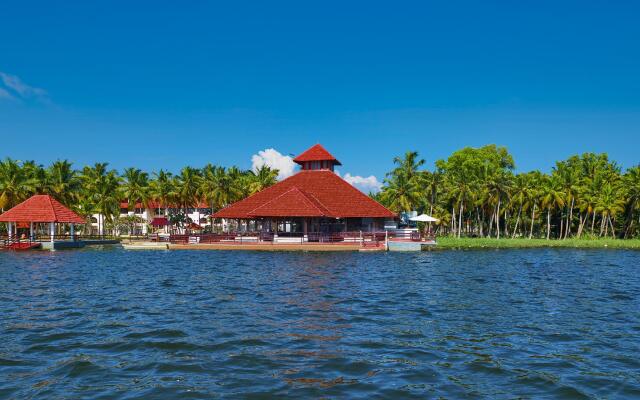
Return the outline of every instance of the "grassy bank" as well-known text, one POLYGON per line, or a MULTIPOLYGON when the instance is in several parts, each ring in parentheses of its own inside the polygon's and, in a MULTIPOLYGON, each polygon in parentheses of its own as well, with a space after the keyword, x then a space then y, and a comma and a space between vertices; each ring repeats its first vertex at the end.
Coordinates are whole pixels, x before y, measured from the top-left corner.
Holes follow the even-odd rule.
POLYGON ((571 239, 563 240, 527 239, 520 238, 512 239, 478 238, 467 238, 437 237, 437 249, 463 249, 486 248, 569 248, 608 248, 631 249, 640 249, 640 239, 631 239, 627 240, 615 239, 571 239))

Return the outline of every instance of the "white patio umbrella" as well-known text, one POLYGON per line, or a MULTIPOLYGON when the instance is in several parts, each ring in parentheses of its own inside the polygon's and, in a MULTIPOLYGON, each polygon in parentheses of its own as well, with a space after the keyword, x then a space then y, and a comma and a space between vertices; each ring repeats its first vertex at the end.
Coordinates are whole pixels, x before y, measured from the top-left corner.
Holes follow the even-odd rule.
POLYGON ((421 215, 414 217, 410 218, 411 221, 422 222, 437 222, 440 220, 439 219, 432 217, 426 214, 421 214, 421 215))

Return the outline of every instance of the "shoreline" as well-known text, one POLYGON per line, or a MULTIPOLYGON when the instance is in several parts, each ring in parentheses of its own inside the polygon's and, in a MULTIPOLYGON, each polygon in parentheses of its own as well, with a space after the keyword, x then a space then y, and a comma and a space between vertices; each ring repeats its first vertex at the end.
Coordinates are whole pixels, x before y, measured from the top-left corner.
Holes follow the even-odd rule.
POLYGON ((581 249, 617 249, 640 250, 640 239, 573 239, 559 240, 555 239, 549 240, 544 239, 508 238, 504 239, 488 238, 466 238, 438 237, 434 250, 491 249, 516 249, 539 248, 558 248, 581 249))

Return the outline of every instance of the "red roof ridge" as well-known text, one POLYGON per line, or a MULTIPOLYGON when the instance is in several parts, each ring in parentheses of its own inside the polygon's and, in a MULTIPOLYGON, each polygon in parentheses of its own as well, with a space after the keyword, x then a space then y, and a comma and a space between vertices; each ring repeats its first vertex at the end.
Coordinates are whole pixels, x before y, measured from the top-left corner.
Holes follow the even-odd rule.
POLYGON ((50 195, 35 195, 17 205, 4 213, 0 217, 0 221, 5 222, 43 222, 66 223, 75 223, 82 224, 86 222, 83 218, 73 211, 65 206, 50 195))
POLYGON ((54 216, 55 219, 58 220, 58 216, 51 196, 47 196, 46 198, 48 201, 51 208, 53 212, 54 216))
POLYGON ((337 166, 342 164, 318 142, 317 144, 311 147, 293 159, 293 161, 299 164, 310 161, 333 161, 337 166))
POLYGON ((257 196, 265 193, 270 190, 276 186, 293 178, 296 174, 294 174, 280 181, 275 184, 255 193, 248 196, 243 199, 237 201, 227 205, 213 214, 212 217, 216 218, 216 215, 221 212, 232 206, 249 201, 253 198, 257 196))
POLYGON ((256 214, 256 211, 262 208, 268 208, 269 205, 273 204, 277 204, 283 197, 288 196, 293 192, 298 194, 308 201, 309 205, 317 211, 320 216, 328 216, 329 213, 327 208, 319 201, 314 197, 304 191, 297 186, 294 185, 289 189, 265 203, 260 205, 247 213, 249 215, 256 214))
MULTIPOLYGON (((295 186, 304 194, 304 198, 312 203, 300 208, 310 212, 316 208, 326 208, 325 216, 339 218, 358 217, 392 218, 397 215, 377 202, 330 170, 303 170, 255 194, 228 206, 214 214, 213 218, 232 218, 249 219, 256 216, 249 215, 264 204, 271 203, 276 198, 280 197, 283 193, 288 192, 295 186)), ((293 203, 294 199, 290 198, 281 199, 286 203, 293 203)), ((279 206, 278 211, 282 208, 286 206, 279 206)), ((271 206, 275 210, 276 206, 271 206)))

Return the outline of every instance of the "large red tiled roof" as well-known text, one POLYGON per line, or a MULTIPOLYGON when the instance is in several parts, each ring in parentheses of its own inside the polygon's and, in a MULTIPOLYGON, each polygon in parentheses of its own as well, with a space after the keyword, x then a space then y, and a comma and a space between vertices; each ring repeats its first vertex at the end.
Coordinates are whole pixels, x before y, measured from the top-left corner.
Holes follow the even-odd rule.
POLYGON ((87 222, 83 218, 60 203, 49 195, 35 195, 19 204, 1 215, 0 216, 0 222, 47 222, 83 224, 87 222))
MULTIPOLYGON (((384 217, 391 218, 396 217, 394 213, 366 195, 331 171, 325 170, 304 170, 266 189, 221 210, 214 214, 213 218, 233 218, 248 219, 264 215, 259 213, 282 213, 276 216, 309 216, 307 215, 296 215, 296 212, 287 213, 284 206, 277 205, 281 203, 293 208, 292 202, 302 198, 320 209, 325 217, 339 218, 354 217, 384 217), (297 188, 297 192, 291 189, 297 188)), ((311 205, 304 205, 302 211, 311 212, 311 205)))
POLYGON ((249 215, 259 217, 283 217, 287 216, 304 217, 321 217, 329 214, 325 207, 311 196, 307 195, 298 188, 294 186, 287 191, 251 211, 249 215))
POLYGON ((341 165, 341 163, 320 144, 316 144, 301 154, 296 157, 293 161, 299 164, 304 162, 315 161, 333 161, 333 163, 337 165, 341 165))

